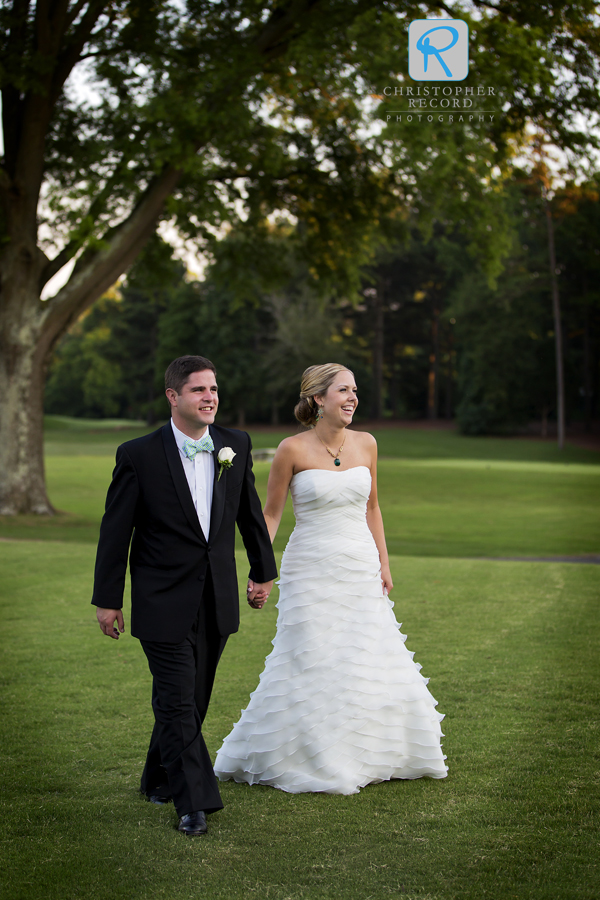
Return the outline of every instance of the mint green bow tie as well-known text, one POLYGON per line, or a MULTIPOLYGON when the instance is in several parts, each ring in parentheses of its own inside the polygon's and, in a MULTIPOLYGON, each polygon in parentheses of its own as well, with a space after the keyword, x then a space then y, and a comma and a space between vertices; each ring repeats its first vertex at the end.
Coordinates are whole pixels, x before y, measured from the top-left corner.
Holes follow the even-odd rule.
POLYGON ((197 454, 203 451, 210 452, 214 452, 214 444, 212 438, 208 432, 199 440, 197 442, 190 439, 186 439, 183 444, 183 452, 190 460, 194 460, 197 454))

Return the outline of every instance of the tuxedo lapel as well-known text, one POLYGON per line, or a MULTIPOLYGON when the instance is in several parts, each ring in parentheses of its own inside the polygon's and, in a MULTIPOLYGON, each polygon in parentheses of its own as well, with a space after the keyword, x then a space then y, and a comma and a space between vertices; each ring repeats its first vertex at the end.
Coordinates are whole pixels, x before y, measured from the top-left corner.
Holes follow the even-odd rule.
POLYGON ((201 528, 191 494, 178 449, 170 422, 162 427, 162 435, 167 461, 175 488, 177 494, 184 512, 195 534, 206 544, 206 539, 201 528))
POLYGON ((213 440, 214 446, 214 474, 213 493, 209 535, 212 539, 217 533, 221 523, 224 508, 226 487, 226 474, 227 470, 225 468, 219 479, 219 471, 218 454, 224 445, 218 431, 209 425, 209 432, 213 440))

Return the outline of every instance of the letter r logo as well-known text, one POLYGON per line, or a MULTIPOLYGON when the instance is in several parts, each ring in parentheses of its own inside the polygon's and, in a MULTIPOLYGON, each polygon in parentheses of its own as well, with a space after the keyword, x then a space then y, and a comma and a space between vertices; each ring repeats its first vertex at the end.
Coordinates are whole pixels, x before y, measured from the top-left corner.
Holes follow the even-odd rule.
POLYGON ((415 20, 409 24, 409 76, 415 81, 461 81, 467 77, 469 69, 468 43, 469 35, 468 24, 461 19, 438 19, 415 20))

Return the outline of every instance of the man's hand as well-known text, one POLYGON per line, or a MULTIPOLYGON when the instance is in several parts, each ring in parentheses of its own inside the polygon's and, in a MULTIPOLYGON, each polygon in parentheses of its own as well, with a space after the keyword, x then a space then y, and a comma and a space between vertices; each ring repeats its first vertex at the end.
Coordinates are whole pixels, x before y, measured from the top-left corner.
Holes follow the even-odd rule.
POLYGON ((273 587, 273 580, 266 583, 258 583, 249 579, 247 590, 247 597, 249 605, 253 608, 260 609, 264 606, 273 587))
POLYGON ((124 633, 124 623, 122 609, 109 609, 97 607, 97 618, 102 632, 106 635, 114 639, 119 639, 119 633, 124 633), (114 626, 117 621, 118 628, 114 626))

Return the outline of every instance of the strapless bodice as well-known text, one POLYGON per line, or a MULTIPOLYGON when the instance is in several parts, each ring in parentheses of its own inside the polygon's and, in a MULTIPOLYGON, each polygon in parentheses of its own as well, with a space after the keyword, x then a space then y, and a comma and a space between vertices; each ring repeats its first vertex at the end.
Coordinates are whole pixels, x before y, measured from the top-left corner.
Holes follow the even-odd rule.
POLYGON ((343 470, 307 469, 295 474, 291 480, 290 487, 297 527, 309 524, 313 527, 318 523, 323 524, 332 519, 337 519, 342 513, 346 521, 353 518, 358 522, 365 522, 366 505, 371 489, 371 474, 368 466, 358 466, 343 470))

